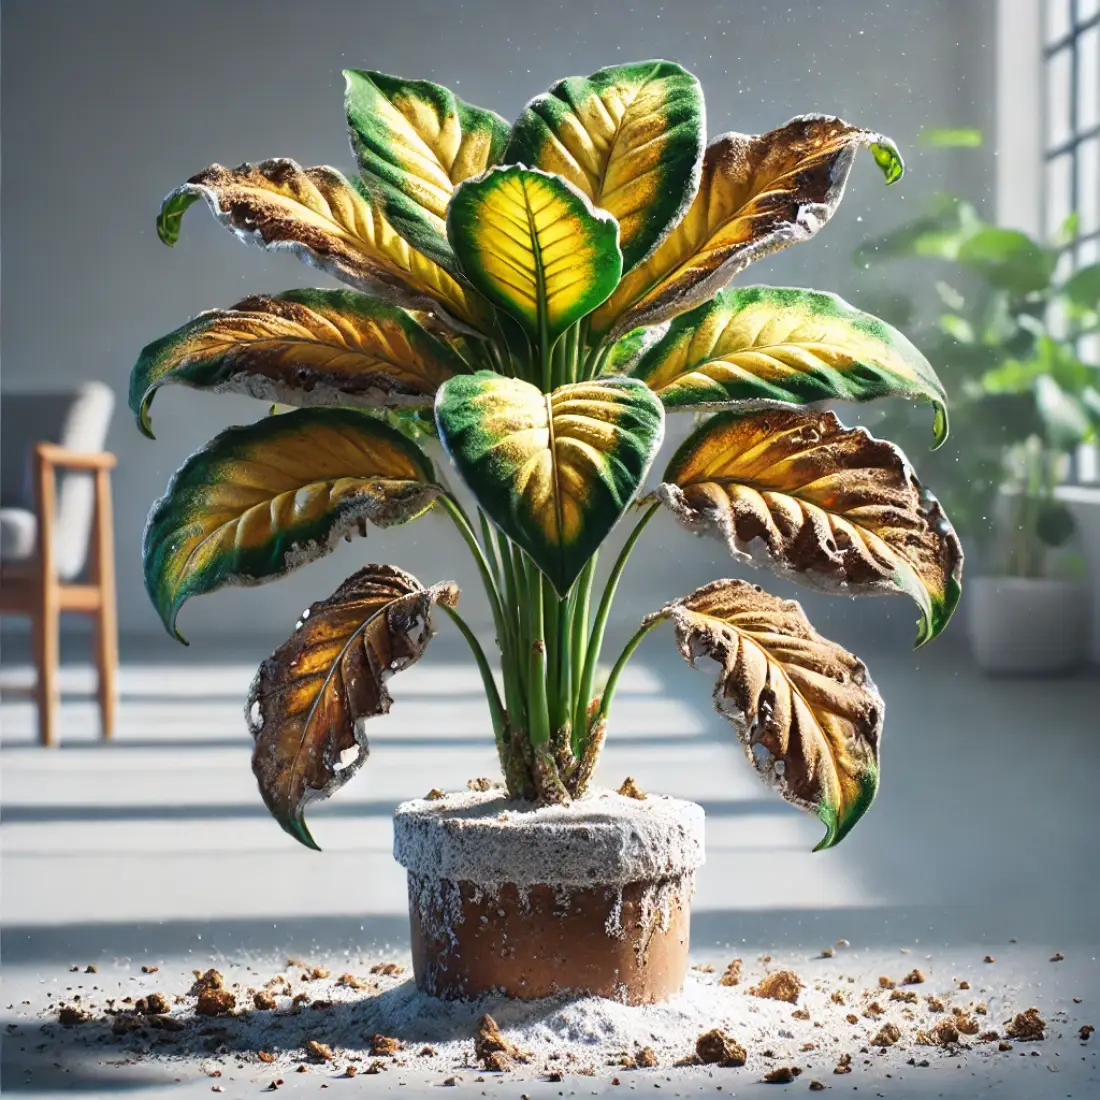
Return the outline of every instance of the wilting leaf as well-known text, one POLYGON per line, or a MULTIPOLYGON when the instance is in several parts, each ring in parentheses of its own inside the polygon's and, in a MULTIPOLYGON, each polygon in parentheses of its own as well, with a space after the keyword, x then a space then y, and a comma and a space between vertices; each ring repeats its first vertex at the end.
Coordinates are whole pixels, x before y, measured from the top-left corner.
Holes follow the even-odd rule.
POLYGON ((622 333, 641 324, 654 324, 678 315, 707 299, 751 262, 788 245, 809 239, 829 220, 840 201, 856 150, 869 145, 889 184, 902 176, 902 162, 892 142, 880 135, 858 129, 834 117, 807 114, 763 135, 726 134, 715 139, 706 150, 699 190, 688 211, 651 257, 624 277, 612 297, 591 317, 592 336, 622 333))
POLYGON ((239 392, 268 401, 302 405, 402 406, 430 404, 440 384, 452 375, 468 371, 464 362, 449 346, 427 331, 406 311, 350 290, 294 290, 274 297, 253 295, 228 310, 208 311, 143 349, 130 377, 130 405, 143 432, 152 438, 148 412, 157 388, 170 382, 218 392, 239 392))
POLYGON ((961 595, 962 548, 938 502, 922 488, 900 449, 859 429, 845 429, 831 412, 805 412, 776 409, 753 413, 720 413, 685 441, 670 462, 658 494, 688 529, 722 538, 736 559, 767 565, 782 576, 813 587, 849 595, 908 593, 923 613, 916 644, 922 645, 945 629, 961 595))
POLYGON ((868 809, 878 788, 878 753, 884 715, 883 703, 861 660, 814 631, 797 602, 781 600, 742 580, 718 580, 669 605, 648 619, 669 618, 674 624, 680 654, 694 667, 701 656, 712 659, 720 667, 713 696, 717 711, 731 722, 750 762, 761 777, 791 803, 818 815, 828 831, 815 850, 830 848, 843 839, 868 809))
POLYGON ((713 300, 675 319, 663 339, 644 355, 631 374, 647 383, 658 395, 667 409, 691 409, 744 402, 775 401, 800 404, 832 399, 862 401, 891 396, 923 398, 936 405, 940 442, 946 433, 945 393, 929 362, 899 331, 870 315, 855 309, 836 295, 800 289, 746 287, 721 290, 713 300))
POLYGON ((455 607, 460 592, 452 582, 424 588, 416 578, 390 565, 370 565, 348 578, 330 598, 312 604, 290 639, 261 665, 250 689, 247 714, 254 741, 253 767, 264 802, 284 830, 310 848, 317 848, 304 819, 304 807, 337 791, 365 762, 369 752, 366 719, 389 712, 392 701, 385 685, 390 676, 420 659, 432 635, 430 612, 437 602, 455 607))
POLYGON ((598 207, 608 210, 619 221, 623 268, 627 272, 651 252, 683 214, 698 188, 705 137, 703 96, 696 78, 676 64, 666 61, 647 61, 602 69, 588 77, 568 77, 530 102, 515 124, 503 160, 508 163, 520 163, 557 174, 572 183, 598 207))
POLYGON ((558 177, 520 167, 499 167, 458 187, 448 211, 447 232, 465 275, 483 295, 517 319, 537 346, 542 342, 547 349, 560 334, 603 302, 617 285, 622 265, 616 220, 604 211, 593 208, 585 196, 558 177))
POLYGON ((376 203, 367 199, 336 170, 326 167, 302 168, 292 160, 272 159, 231 169, 214 164, 165 197, 157 224, 159 238, 170 246, 178 240, 183 213, 202 197, 220 222, 247 243, 274 250, 286 250, 357 289, 382 296, 410 308, 439 309, 463 324, 482 328, 490 322, 486 303, 437 264, 410 247, 385 217, 376 203))
POLYGON ((412 246, 456 275, 458 270, 445 231, 446 210, 456 184, 478 175, 497 162, 508 136, 508 124, 493 112, 465 103, 445 88, 427 81, 411 81, 372 71, 346 70, 346 108, 351 142, 368 188, 381 204, 388 219, 412 246))
POLYGON ((403 435, 367 413, 349 409, 302 409, 223 432, 184 463, 150 514, 143 545, 146 588, 167 629, 181 640, 174 621, 186 599, 229 585, 256 585, 272 580, 323 555, 344 535, 366 530, 368 521, 381 527, 404 522, 426 512, 440 491, 427 457, 403 435))
POLYGON ((485 372, 452 378, 440 389, 435 411, 442 441, 481 506, 494 523, 525 550, 564 596, 580 571, 634 499, 663 437, 663 413, 659 402, 645 386, 630 379, 609 379, 563 386, 546 395, 529 383, 485 372))

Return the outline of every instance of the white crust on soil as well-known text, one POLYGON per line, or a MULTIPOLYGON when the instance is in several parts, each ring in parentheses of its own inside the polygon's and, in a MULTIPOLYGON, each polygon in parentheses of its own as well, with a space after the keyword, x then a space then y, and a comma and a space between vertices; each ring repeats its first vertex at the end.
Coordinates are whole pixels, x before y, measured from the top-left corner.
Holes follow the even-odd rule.
POLYGON ((608 790, 598 790, 568 805, 541 806, 508 800, 501 789, 453 793, 440 800, 412 800, 397 807, 394 822, 394 858, 420 879, 471 882, 491 892, 507 882, 523 888, 543 884, 574 887, 612 885, 689 875, 704 862, 704 811, 692 802, 650 795, 643 800, 624 797, 608 790))

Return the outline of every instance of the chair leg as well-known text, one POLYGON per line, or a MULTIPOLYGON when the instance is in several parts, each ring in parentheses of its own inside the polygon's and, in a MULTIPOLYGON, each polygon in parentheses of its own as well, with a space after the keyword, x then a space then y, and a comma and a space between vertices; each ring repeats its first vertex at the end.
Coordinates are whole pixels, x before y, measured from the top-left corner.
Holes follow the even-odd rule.
POLYGON ((36 673, 36 693, 38 712, 39 740, 43 746, 52 746, 56 744, 56 720, 59 698, 59 627, 60 617, 55 586, 46 583, 43 588, 40 601, 32 618, 33 656, 36 673))
POLYGON ((97 470, 95 540, 93 555, 96 580, 100 591, 100 607, 95 619, 95 642, 98 679, 97 690, 103 739, 110 739, 115 731, 117 713, 118 645, 117 606, 110 483, 107 471, 97 470))

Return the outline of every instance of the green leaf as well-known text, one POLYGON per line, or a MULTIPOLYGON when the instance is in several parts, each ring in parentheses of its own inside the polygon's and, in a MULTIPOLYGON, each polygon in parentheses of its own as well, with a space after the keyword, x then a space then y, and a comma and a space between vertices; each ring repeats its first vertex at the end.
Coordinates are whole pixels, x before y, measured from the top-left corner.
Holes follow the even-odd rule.
POLYGON ((959 262, 975 271, 992 286, 1023 295, 1046 289, 1049 285, 1057 259, 1056 253, 1039 245, 1022 232, 998 227, 987 227, 979 230, 962 243, 958 251, 959 262))
POLYGON ((1093 310, 1100 310, 1100 262, 1078 269, 1061 288, 1061 293, 1074 305, 1082 309, 1093 310))
POLYGON ((358 160, 366 186, 383 208, 387 219, 413 247, 455 275, 458 267, 445 234, 446 209, 456 186, 464 180, 479 175, 499 160, 510 128, 496 113, 465 103, 447 89, 428 81, 411 81, 373 71, 345 70, 347 119, 352 146, 358 160))
POLYGON ((263 584, 328 553, 340 538, 358 531, 365 534, 368 522, 381 527, 402 523, 427 511, 440 491, 427 457, 405 437, 366 412, 349 409, 302 409, 224 431, 184 463, 151 511, 143 545, 145 586, 168 631, 182 641, 174 622, 186 599, 230 585, 263 584))
POLYGON ((569 77, 530 102, 515 124, 503 159, 508 163, 528 165, 561 176, 619 221, 624 272, 647 257, 682 216, 698 188, 705 140, 703 96, 697 80, 677 64, 666 61, 647 61, 602 69, 588 77, 569 77))
POLYGON ((977 128, 932 128, 919 134, 917 140, 918 144, 934 148, 980 148, 983 143, 983 132, 977 128))
POLYGON ((467 279, 488 299, 518 320, 536 346, 548 349, 565 330, 599 306, 616 287, 622 270, 617 221, 605 211, 595 209, 584 195, 561 178, 536 170, 510 166, 494 168, 482 177, 459 185, 448 211, 447 233, 467 279))
POLYGON ((562 596, 635 498, 663 437, 663 412, 659 402, 644 384, 628 378, 612 378, 562 386, 547 395, 528 383, 487 372, 453 378, 440 389, 435 409, 442 442, 482 509, 500 529, 526 551, 562 596))
POLYGON ((315 289, 290 291, 274 297, 253 295, 228 310, 209 310, 143 349, 130 377, 130 406, 143 433, 152 438, 148 412, 157 389, 164 384, 175 383, 216 392, 239 392, 267 401, 292 405, 357 405, 362 406, 431 405, 439 385, 454 374, 467 372, 466 364, 444 343, 421 326, 408 312, 353 291, 315 289))
POLYGON ((801 404, 834 399, 864 401, 893 395, 929 400, 937 409, 937 424, 943 423, 936 443, 946 438, 945 392, 929 363, 901 333, 831 294, 794 288, 747 287, 722 290, 709 302, 675 319, 664 337, 643 356, 631 375, 648 383, 669 411, 765 402, 801 404))
POLYGON ((1089 417, 1079 401, 1069 394, 1050 376, 1042 375, 1035 382, 1036 406, 1045 428, 1045 433, 1049 442, 1053 447, 1063 450, 1071 450, 1089 437, 1093 429, 1089 417))
POLYGON ((861 244, 853 253, 853 261, 862 268, 888 260, 916 256, 955 260, 963 243, 983 226, 973 205, 955 196, 939 195, 929 203, 928 210, 915 219, 886 234, 861 244))

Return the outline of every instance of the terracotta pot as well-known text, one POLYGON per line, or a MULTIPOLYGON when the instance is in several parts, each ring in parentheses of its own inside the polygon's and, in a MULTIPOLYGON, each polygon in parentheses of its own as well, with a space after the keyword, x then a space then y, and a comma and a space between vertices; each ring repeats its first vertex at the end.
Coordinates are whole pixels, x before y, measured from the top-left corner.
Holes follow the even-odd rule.
POLYGON ((446 999, 473 998, 492 993, 527 999, 563 994, 603 996, 634 1005, 664 1000, 680 992, 688 967, 690 906, 696 870, 704 861, 704 813, 693 803, 652 796, 640 801, 602 790, 566 806, 539 807, 507 799, 500 789, 404 803, 396 810, 394 856, 407 870, 414 976, 421 991, 446 999))

